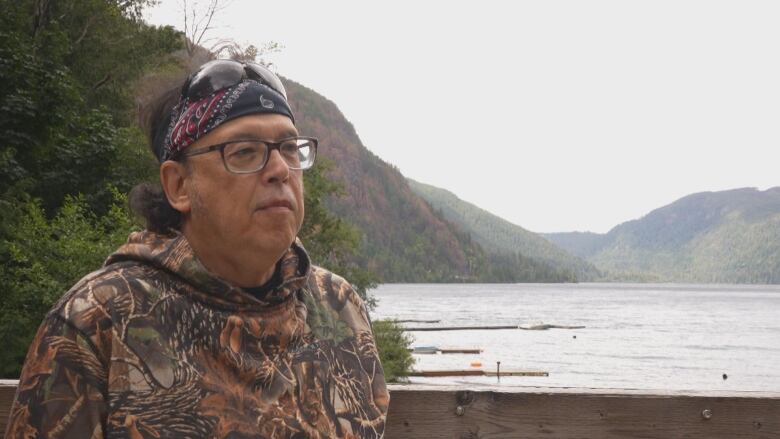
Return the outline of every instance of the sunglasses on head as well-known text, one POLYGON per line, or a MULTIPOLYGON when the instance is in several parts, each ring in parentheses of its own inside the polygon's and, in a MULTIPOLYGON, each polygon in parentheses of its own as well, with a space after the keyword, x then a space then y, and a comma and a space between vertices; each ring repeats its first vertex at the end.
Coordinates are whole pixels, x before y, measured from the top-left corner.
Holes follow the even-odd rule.
POLYGON ((181 96, 187 98, 192 101, 201 99, 219 90, 236 85, 246 79, 255 80, 279 93, 287 100, 286 91, 280 79, 266 67, 253 62, 242 62, 231 60, 213 60, 202 65, 188 80, 182 87, 181 96))

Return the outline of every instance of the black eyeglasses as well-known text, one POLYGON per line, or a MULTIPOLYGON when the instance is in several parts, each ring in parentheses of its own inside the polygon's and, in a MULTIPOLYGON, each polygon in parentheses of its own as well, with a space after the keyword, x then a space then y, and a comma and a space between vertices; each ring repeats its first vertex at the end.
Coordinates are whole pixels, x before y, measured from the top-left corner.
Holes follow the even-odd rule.
POLYGON ((257 173, 265 167, 273 150, 278 150, 282 158, 291 169, 300 170, 306 170, 313 166, 316 155, 318 142, 317 138, 297 136, 283 139, 277 142, 273 142, 256 139, 246 139, 234 140, 201 148, 193 151, 185 151, 178 155, 174 160, 219 150, 226 170, 232 173, 241 174, 257 173))
POLYGON ((181 91, 181 96, 194 100, 198 100, 217 91, 237 84, 246 79, 253 79, 271 88, 283 96, 287 100, 286 90, 278 76, 262 65, 255 63, 221 59, 208 62, 202 65, 184 84, 181 91))

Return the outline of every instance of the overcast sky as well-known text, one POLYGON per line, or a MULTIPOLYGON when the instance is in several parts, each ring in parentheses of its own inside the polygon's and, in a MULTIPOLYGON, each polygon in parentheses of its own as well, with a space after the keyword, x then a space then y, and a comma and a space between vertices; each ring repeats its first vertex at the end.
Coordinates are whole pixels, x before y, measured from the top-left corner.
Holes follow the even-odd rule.
MULTIPOLYGON (((311 88, 335 102, 353 124, 366 147, 411 178, 443 188, 507 220, 537 232, 584 230, 602 232, 691 193, 745 187, 769 188, 780 183, 780 1, 619 1, 455 2, 451 1, 325 2, 233 0, 219 15, 210 37, 231 38, 242 44, 282 43, 283 51, 270 57, 278 72, 311 88)), ((183 28, 179 2, 166 0, 147 12, 148 22, 183 28)))

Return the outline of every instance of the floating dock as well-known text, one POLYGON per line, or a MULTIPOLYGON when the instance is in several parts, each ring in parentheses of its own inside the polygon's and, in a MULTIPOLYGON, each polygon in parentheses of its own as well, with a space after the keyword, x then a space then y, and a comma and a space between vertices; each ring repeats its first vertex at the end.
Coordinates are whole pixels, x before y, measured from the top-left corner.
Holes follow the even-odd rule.
POLYGON ((545 371, 535 370, 515 370, 501 371, 497 375, 497 372, 492 370, 472 369, 467 369, 465 370, 437 370, 415 371, 411 372, 408 376, 417 377, 445 377, 468 376, 520 376, 541 377, 545 377, 549 376, 549 373, 545 371))
POLYGON ((444 354, 479 354, 484 351, 480 348, 443 348, 438 351, 444 354))
POLYGON ((465 330, 484 330, 507 329, 517 329, 520 327, 516 325, 506 325, 504 326, 463 326, 441 327, 410 327, 404 328, 404 331, 442 331, 465 330))
POLYGON ((412 332, 419 331, 443 331, 466 330, 495 330, 510 329, 533 330, 564 329, 584 329, 585 326, 553 325, 547 324, 541 324, 537 325, 526 326, 520 325, 507 325, 485 326, 461 326, 439 327, 408 327, 404 328, 404 331, 412 332))
POLYGON ((434 346, 418 346, 407 349, 411 352, 415 354, 479 354, 484 351, 480 348, 441 348, 434 346))

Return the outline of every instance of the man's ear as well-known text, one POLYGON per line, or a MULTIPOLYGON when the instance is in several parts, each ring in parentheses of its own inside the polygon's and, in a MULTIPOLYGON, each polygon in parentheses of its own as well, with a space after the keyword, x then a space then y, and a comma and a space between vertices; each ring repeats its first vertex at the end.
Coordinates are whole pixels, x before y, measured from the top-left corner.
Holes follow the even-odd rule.
POLYGON ((176 161, 169 160, 163 162, 160 167, 160 182, 167 198, 172 207, 183 214, 189 213, 191 208, 191 202, 190 189, 191 185, 189 172, 183 164, 176 161))

